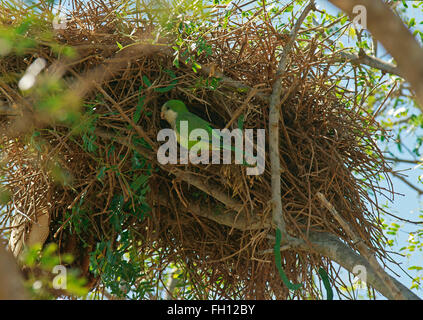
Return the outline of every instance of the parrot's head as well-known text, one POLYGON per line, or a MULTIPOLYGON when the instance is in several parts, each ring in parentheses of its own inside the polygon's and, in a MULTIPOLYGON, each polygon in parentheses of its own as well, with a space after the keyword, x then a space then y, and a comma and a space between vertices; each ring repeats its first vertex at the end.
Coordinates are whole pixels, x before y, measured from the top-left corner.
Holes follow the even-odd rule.
POLYGON ((177 100, 170 100, 163 104, 163 105, 161 109, 161 118, 166 120, 171 124, 175 122, 178 113, 185 112, 189 112, 186 106, 183 101, 177 100))

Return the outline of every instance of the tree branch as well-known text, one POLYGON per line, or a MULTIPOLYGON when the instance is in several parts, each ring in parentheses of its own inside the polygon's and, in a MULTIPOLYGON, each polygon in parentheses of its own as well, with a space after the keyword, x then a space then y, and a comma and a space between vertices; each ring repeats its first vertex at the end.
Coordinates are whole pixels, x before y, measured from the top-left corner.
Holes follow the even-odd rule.
POLYGON ((383 72, 399 76, 404 78, 404 76, 401 72, 398 67, 391 63, 387 62, 375 57, 364 54, 362 55, 358 55, 353 53, 345 52, 339 52, 336 56, 336 61, 341 62, 349 62, 353 64, 359 64, 366 65, 373 68, 380 70, 383 72))
MULTIPOLYGON (((240 214, 236 211, 231 210, 227 210, 221 213, 218 212, 214 213, 210 212, 210 208, 199 203, 190 203, 188 207, 182 206, 181 205, 179 209, 185 212, 214 221, 219 224, 223 225, 243 231, 255 230, 271 228, 271 224, 269 219, 266 220, 257 218, 254 214, 250 219, 244 214, 240 214)), ((172 208, 169 202, 167 194, 160 194, 154 199, 158 204, 172 208)))
POLYGON ((393 171, 392 170, 392 175, 394 176, 410 187, 411 189, 415 190, 418 194, 419 196, 423 194, 423 190, 417 187, 410 182, 405 178, 399 174, 393 171))
MULTIPOLYGON (((222 72, 216 70, 212 70, 212 68, 206 65, 202 65, 200 70, 204 75, 209 77, 213 76, 217 77, 221 79, 221 83, 226 86, 240 91, 245 91, 250 93, 250 92, 255 89, 243 83, 243 82, 236 80, 224 75, 222 72)), ((269 103, 269 96, 263 93, 256 90, 253 95, 256 98, 262 102, 267 103, 265 104, 269 103)))
POLYGON ((283 212, 281 196, 281 188, 279 144, 279 132, 280 112, 281 102, 282 84, 281 79, 285 72, 288 59, 290 53, 301 25, 308 14, 315 6, 314 1, 310 1, 296 22, 291 32, 289 40, 284 49, 281 55, 276 74, 275 81, 273 85, 269 103, 269 153, 271 165, 271 186, 272 190, 271 194, 272 212, 272 220, 275 225, 282 233, 282 243, 286 243, 288 240, 288 236, 283 215, 283 212))
MULTIPOLYGON (((317 251, 321 255, 325 256, 334 261, 347 270, 352 272, 356 266, 361 265, 365 267, 367 279, 366 282, 388 299, 393 299, 395 298, 391 293, 385 282, 381 280, 375 271, 364 257, 358 254, 332 234, 324 233, 311 232, 309 236, 309 240, 313 245, 313 249, 317 251)), ((404 297, 409 300, 422 300, 409 289, 383 271, 387 277, 389 277, 404 297)))
POLYGON ((390 296, 397 300, 404 300, 406 299, 401 292, 396 286, 388 275, 382 268, 377 261, 375 257, 371 252, 363 241, 363 239, 359 238, 348 224, 344 220, 338 213, 334 207, 325 197, 322 193, 318 192, 317 195, 319 199, 322 203, 329 211, 334 217, 353 241, 356 245, 359 251, 362 255, 369 263, 372 268, 376 273, 383 281, 386 287, 389 291, 389 296, 390 296))
POLYGON ((415 164, 417 165, 422 163, 423 162, 423 158, 422 160, 416 160, 404 159, 393 157, 384 157, 385 160, 396 162, 399 162, 411 164, 415 164))
POLYGON ((2 247, 0 247, 0 300, 24 300, 29 298, 27 293, 23 285, 23 280, 18 267, 15 260, 13 256, 2 247))
POLYGON ((352 18, 354 17, 353 9, 358 5, 362 5, 366 8, 367 16, 367 28, 372 34, 384 47, 396 61, 401 74, 412 86, 416 94, 421 109, 423 110, 423 50, 417 41, 398 16, 385 4, 380 0, 328 0, 333 4, 345 12, 352 18))

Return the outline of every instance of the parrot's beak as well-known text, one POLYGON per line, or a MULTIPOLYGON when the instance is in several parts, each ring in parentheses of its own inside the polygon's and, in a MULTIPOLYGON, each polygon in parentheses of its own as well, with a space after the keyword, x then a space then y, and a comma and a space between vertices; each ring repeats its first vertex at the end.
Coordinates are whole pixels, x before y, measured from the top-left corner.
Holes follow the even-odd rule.
POLYGON ((161 114, 160 112, 161 119, 165 119, 165 115, 166 107, 163 105, 161 109, 161 114))

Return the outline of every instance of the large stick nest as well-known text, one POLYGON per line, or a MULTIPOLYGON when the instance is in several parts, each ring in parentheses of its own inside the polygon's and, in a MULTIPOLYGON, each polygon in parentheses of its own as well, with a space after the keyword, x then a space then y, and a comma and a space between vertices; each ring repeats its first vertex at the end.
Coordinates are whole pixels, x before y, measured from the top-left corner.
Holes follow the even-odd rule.
MULTIPOLYGON (((161 165, 156 161, 157 132, 170 126, 160 118, 160 106, 170 98, 184 100, 192 112, 222 129, 231 121, 230 129, 237 127, 239 115, 244 114, 244 128, 265 129, 267 152, 269 106, 268 101, 276 72, 278 57, 288 38, 285 34, 292 26, 277 32, 270 22, 244 18, 238 12, 229 18, 230 28, 215 27, 204 40, 211 50, 195 57, 203 67, 194 73, 191 62, 175 67, 171 38, 160 40, 160 45, 147 44, 155 27, 150 21, 119 20, 113 15, 114 5, 92 0, 85 7, 78 3, 66 29, 54 34, 59 42, 75 48, 78 58, 60 58, 46 45, 41 44, 25 55, 10 54, 0 60, 1 80, 0 102, 16 108, 18 115, 3 116, 2 147, 4 185, 11 191, 12 199, 5 208, 3 224, 15 226, 21 211, 36 220, 41 208, 48 208, 50 223, 46 242, 58 242, 61 253, 70 252, 77 258, 74 263, 92 280, 90 286, 98 285, 101 276, 90 274, 89 257, 99 257, 98 242, 110 241, 111 248, 120 249, 124 237, 130 237, 131 249, 139 259, 155 256, 154 262, 137 281, 159 278, 170 264, 179 265, 193 284, 191 290, 197 298, 221 297, 232 298, 286 298, 289 292, 280 279, 271 250, 274 244, 270 201, 270 161, 266 152, 266 171, 261 175, 247 177, 245 165, 161 165), (39 88, 52 79, 64 87, 56 101, 60 108, 46 109, 38 90, 24 96, 16 85, 27 68, 38 56, 44 58, 49 68, 39 76, 39 88), (83 102, 78 124, 69 125, 58 120, 61 110, 76 102, 68 97, 79 97, 83 102), (143 43, 118 51, 117 42, 124 46, 142 40, 143 43)), ((330 232, 353 247, 353 241, 315 195, 321 192, 378 257, 385 256, 381 239, 383 235, 378 217, 380 210, 375 195, 385 191, 378 186, 378 179, 388 171, 374 138, 380 129, 372 116, 363 110, 352 92, 341 86, 346 70, 337 65, 330 47, 316 37, 311 39, 307 32, 301 32, 295 44, 284 76, 281 112, 280 151, 283 215, 290 235, 307 240, 309 232, 330 232)), ((309 251, 291 249, 282 251, 283 268, 292 282, 302 281, 305 289, 297 292, 298 297, 318 297, 320 289, 314 286, 313 273, 321 266, 327 270, 333 283, 337 280, 335 266, 310 247, 309 251)), ((12 23, 12 12, 4 12, 2 23, 12 23)), ((218 11, 213 19, 223 19, 218 11)))

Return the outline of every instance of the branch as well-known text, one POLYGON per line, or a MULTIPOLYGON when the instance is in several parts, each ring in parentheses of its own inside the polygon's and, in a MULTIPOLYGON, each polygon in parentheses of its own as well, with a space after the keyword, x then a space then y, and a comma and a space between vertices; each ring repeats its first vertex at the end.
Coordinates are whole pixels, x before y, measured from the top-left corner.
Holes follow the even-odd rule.
MULTIPOLYGON (((354 269, 357 265, 362 265, 365 267, 367 279, 366 282, 388 299, 394 299, 394 297, 384 281, 383 282, 366 259, 354 251, 334 235, 328 233, 316 232, 310 232, 308 240, 312 244, 312 248, 304 241, 295 243, 296 248, 308 251, 314 250, 319 254, 328 258, 334 261, 347 270, 352 273, 354 269)), ((236 212, 230 211, 220 215, 210 215, 208 208, 199 204, 191 205, 185 210, 192 212, 198 216, 211 219, 216 222, 244 231, 256 229, 260 229, 263 222, 248 221, 242 214, 238 216, 236 212)), ((391 280, 406 299, 413 300, 419 300, 421 299, 405 286, 382 270, 383 274, 391 280)), ((263 228, 270 226, 270 220, 269 223, 264 222, 263 228)), ((162 203, 167 203, 167 200, 161 198, 162 203)))
POLYGON ((387 62, 375 57, 371 56, 365 54, 359 55, 353 53, 343 52, 339 52, 336 56, 336 61, 341 62, 349 62, 353 64, 362 64, 382 71, 383 72, 399 76, 404 78, 404 76, 401 72, 398 67, 391 63, 387 62))
POLYGON ((422 160, 416 160, 404 159, 393 157, 384 157, 385 160, 387 160, 395 162, 399 162, 411 164, 415 164, 417 165, 422 163, 423 162, 423 158, 422 160))
POLYGON ((0 105, 0 116, 18 116, 19 114, 19 112, 11 107, 5 106, 1 104, 0 105))
MULTIPOLYGON (((245 214, 238 214, 238 212, 232 210, 228 210, 222 213, 215 213, 210 211, 210 208, 200 203, 190 203, 188 207, 182 206, 179 207, 182 211, 189 212, 194 215, 208 219, 214 221, 219 224, 223 225, 243 231, 257 230, 271 228, 271 223, 265 219, 259 219, 253 214, 250 220, 245 214)), ((154 200, 159 204, 171 208, 173 208, 169 202, 167 195, 163 194, 159 194, 154 200)))
POLYGON ((354 17, 353 9, 358 5, 364 5, 367 12, 367 28, 372 34, 384 47, 396 61, 401 75, 411 84, 416 94, 421 110, 423 110, 423 50, 412 34, 407 28, 399 17, 385 4, 380 0, 328 0, 333 4, 338 7, 346 13, 352 18, 354 17))
POLYGON ((173 174, 178 178, 188 183, 189 184, 193 185, 199 189, 222 203, 229 208, 238 212, 239 212, 243 209, 244 205, 243 205, 225 193, 221 191, 221 186, 213 185, 215 184, 207 183, 203 178, 188 171, 178 169, 174 168, 167 168, 166 170, 173 174))
POLYGON ((423 194, 423 190, 417 187, 410 182, 405 178, 399 174, 393 171, 392 170, 392 175, 394 176, 410 187, 411 189, 415 190, 418 194, 419 196, 423 194))
MULTIPOLYGON (((226 86, 243 92, 244 91, 245 91, 249 93, 255 89, 243 83, 243 82, 236 80, 224 75, 222 72, 215 70, 209 66, 207 65, 202 65, 200 70, 204 75, 209 76, 207 77, 213 76, 217 77, 221 79, 221 83, 226 86)), ((265 104, 269 103, 269 96, 263 93, 256 90, 253 95, 256 98, 262 102, 267 103, 265 104)))
POLYGON ((284 49, 281 55, 276 74, 275 82, 272 87, 272 92, 269 103, 269 151, 271 166, 271 183, 272 191, 271 195, 272 211, 272 221, 281 232, 282 234, 282 243, 286 243, 288 239, 285 223, 283 216, 283 212, 281 196, 281 188, 279 144, 279 132, 280 112, 281 102, 282 84, 281 79, 285 72, 289 54, 293 46, 301 25, 308 14, 315 6, 314 1, 310 1, 296 22, 291 32, 289 40, 284 49))
MULTIPOLYGON (((313 248, 320 254, 334 261, 347 270, 352 272, 356 266, 361 265, 365 267, 367 279, 366 282, 388 299, 394 299, 394 297, 384 281, 382 281, 367 260, 362 256, 358 254, 332 234, 324 233, 311 232, 309 236, 309 241, 313 244, 313 248)), ((409 300, 422 300, 417 296, 412 291, 382 270, 386 276, 393 282, 403 296, 405 298, 409 300)))
POLYGON ((369 263, 372 268, 376 273, 383 281, 389 291, 390 296, 397 300, 405 300, 405 298, 389 276, 382 268, 377 261, 375 257, 368 248, 363 241, 363 239, 359 238, 348 224, 344 220, 339 214, 332 204, 328 201, 322 193, 318 192, 317 195, 319 199, 322 203, 329 211, 334 217, 353 241, 356 245, 359 251, 366 259, 369 263))
POLYGON ((107 99, 112 103, 114 108, 116 108, 122 117, 133 127, 140 137, 142 137, 153 149, 155 148, 155 144, 143 129, 139 126, 127 115, 126 114, 117 102, 109 95, 104 90, 98 82, 94 82, 94 85, 104 96, 107 99))
POLYGON ((170 275, 169 282, 168 280, 167 288, 165 285, 166 292, 164 300, 175 300, 175 297, 174 299, 173 294, 175 290, 178 283, 178 278, 174 277, 178 270, 176 269, 174 269, 174 270, 170 275))
POLYGON ((12 255, 8 252, 2 247, 0 247, 0 300, 24 300, 29 298, 27 293, 23 285, 23 280, 18 267, 15 260, 12 255))

